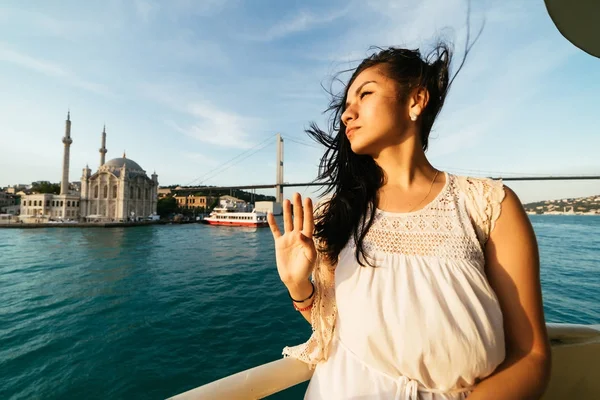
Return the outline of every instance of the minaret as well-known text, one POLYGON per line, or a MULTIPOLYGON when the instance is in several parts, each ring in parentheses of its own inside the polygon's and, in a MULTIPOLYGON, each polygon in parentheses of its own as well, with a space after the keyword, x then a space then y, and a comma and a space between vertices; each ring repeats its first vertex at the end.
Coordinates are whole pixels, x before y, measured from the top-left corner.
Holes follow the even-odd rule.
POLYGON ((64 145, 63 164, 61 186, 60 194, 64 195, 68 194, 69 186, 69 171, 70 149, 70 145, 72 144, 72 140, 70 135, 71 131, 70 111, 69 110, 67 117, 65 129, 65 135, 62 140, 64 145))
POLYGON ((91 176, 91 170, 87 164, 83 171, 81 181, 80 206, 80 215, 84 217, 89 214, 88 210, 89 202, 90 197, 91 199, 90 188, 90 184, 89 180, 91 176))
POLYGON ((99 149, 100 153, 100 166, 104 165, 105 163, 105 156, 107 152, 106 145, 106 137, 105 126, 104 124, 102 135, 102 139, 101 144, 103 146, 99 149))

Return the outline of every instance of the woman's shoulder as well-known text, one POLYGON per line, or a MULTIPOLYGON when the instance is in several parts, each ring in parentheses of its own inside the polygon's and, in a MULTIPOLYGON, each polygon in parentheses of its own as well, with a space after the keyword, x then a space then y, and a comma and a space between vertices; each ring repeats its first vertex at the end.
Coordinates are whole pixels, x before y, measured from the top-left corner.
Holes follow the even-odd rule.
POLYGON ((498 178, 478 177, 455 175, 453 177, 459 192, 464 199, 466 207, 477 228, 477 233, 479 238, 482 243, 486 242, 491 232, 494 228, 495 224, 501 213, 501 206, 506 194, 503 180, 498 178))
POLYGON ((504 190, 504 184, 502 178, 477 177, 462 175, 452 175, 459 189, 473 195, 481 195, 486 196, 496 194, 500 195, 504 190))

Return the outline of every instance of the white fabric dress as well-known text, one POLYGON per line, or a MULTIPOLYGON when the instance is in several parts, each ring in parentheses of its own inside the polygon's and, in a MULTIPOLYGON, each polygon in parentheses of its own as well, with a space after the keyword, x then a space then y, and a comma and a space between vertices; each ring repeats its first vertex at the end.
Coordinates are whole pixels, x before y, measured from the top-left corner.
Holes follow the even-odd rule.
POLYGON ((470 181, 447 173, 444 187, 435 199, 422 209, 411 213, 393 213, 377 210, 374 223, 365 239, 365 247, 377 268, 359 266, 354 255, 355 245, 352 239, 341 253, 335 272, 335 297, 337 313, 328 359, 318 363, 304 399, 344 399, 361 400, 382 399, 415 400, 465 399, 476 383, 493 372, 505 357, 505 349, 502 316, 497 298, 485 277, 483 246, 500 212, 499 207, 504 194, 501 181, 470 181), (472 216, 478 213, 488 213, 488 232, 478 229, 472 216))

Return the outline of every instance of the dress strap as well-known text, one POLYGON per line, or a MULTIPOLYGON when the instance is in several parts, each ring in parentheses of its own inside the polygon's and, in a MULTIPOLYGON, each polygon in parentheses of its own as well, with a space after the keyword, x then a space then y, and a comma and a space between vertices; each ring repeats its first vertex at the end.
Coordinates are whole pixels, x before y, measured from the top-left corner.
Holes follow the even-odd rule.
POLYGON ((401 376, 397 381, 397 387, 398 389, 395 396, 395 400, 418 400, 419 385, 417 381, 409 379, 405 376, 401 376))
POLYGON ((443 390, 431 389, 421 386, 418 381, 411 379, 405 376, 401 376, 400 378, 396 379, 398 389, 395 396, 395 400, 419 400, 418 394, 419 392, 440 394, 457 394, 470 392, 474 388, 465 388, 450 390, 443 390))

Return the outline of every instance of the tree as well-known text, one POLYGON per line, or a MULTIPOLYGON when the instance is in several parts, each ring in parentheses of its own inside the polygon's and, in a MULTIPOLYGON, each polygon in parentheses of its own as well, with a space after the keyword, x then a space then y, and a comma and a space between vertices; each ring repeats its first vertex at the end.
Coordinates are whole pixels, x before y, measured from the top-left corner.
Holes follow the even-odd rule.
POLYGON ((178 206, 175 198, 169 196, 158 200, 157 205, 157 214, 164 218, 176 211, 178 206))
POLYGON ((60 185, 61 184, 57 183, 54 184, 47 181, 40 181, 36 182, 32 182, 32 191, 37 193, 46 194, 44 193, 59 194, 60 192, 60 185))
POLYGON ((212 210, 213 209, 219 205, 220 199, 219 197, 215 197, 212 203, 209 208, 210 209, 212 210))

